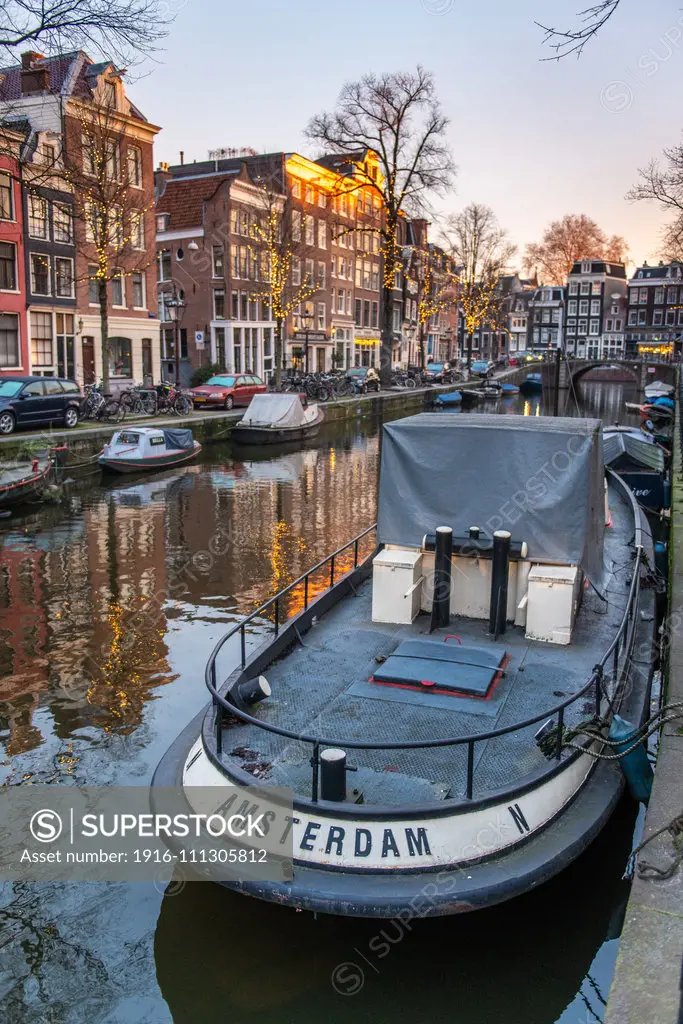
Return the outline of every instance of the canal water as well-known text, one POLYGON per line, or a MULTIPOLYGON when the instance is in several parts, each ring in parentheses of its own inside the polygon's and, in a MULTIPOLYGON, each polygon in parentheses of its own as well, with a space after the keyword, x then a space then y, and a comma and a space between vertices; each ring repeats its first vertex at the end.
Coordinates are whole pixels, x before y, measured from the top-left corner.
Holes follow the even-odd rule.
MULTIPOLYGON (((199 464, 161 475, 107 482, 71 496, 67 503, 18 515, 0 528, 0 776, 16 783, 146 784, 167 746, 206 702, 202 667, 213 644, 232 623, 375 520, 379 421, 360 418, 327 430, 303 449, 272 455, 211 445, 199 464)), ((637 810, 625 800, 592 848, 564 874, 523 898, 478 914, 410 924, 319 918, 248 899, 206 883, 15 884, 0 887, 0 1019, 16 1024, 204 1024, 297 1024, 304 1021, 478 1024, 588 1024, 603 1018, 628 888, 621 878, 632 844, 637 810)), ((624 421, 623 404, 638 398, 624 383, 585 382, 577 395, 561 395, 561 411, 624 421)), ((500 414, 542 415, 544 399, 516 397, 501 403, 500 414)))

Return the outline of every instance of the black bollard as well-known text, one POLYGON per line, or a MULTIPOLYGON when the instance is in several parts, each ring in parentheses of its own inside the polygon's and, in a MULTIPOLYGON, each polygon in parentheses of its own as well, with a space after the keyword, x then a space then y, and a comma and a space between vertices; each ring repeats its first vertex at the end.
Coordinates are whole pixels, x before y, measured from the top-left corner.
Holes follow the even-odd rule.
POLYGON ((492 577, 489 631, 495 638, 505 633, 507 613, 508 584, 511 534, 507 531, 496 531, 493 536, 492 577))
POLYGON ((321 785, 321 799, 336 802, 343 802, 346 798, 346 752, 336 748, 327 748, 320 753, 321 785))
POLYGON ((479 540, 480 536, 480 528, 477 526, 471 526, 469 529, 469 538, 473 540, 479 540))
POLYGON ((435 563, 433 593, 433 602, 430 632, 437 628, 447 627, 450 620, 450 607, 452 568, 452 552, 453 532, 451 528, 443 526, 437 528, 435 538, 435 563))

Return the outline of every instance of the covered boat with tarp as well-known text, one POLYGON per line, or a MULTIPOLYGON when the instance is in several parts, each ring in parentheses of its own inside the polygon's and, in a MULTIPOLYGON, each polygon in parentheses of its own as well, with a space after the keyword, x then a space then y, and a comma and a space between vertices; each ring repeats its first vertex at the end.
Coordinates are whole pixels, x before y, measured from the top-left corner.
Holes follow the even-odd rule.
POLYGON ((282 443, 287 441, 304 439, 317 433, 324 418, 324 413, 317 404, 305 404, 305 397, 295 393, 268 393, 254 396, 242 418, 233 429, 232 439, 239 443, 254 444, 282 443))
MULTIPOLYGON (((598 420, 429 413, 395 421, 383 427, 378 522, 322 561, 228 631, 209 656, 204 676, 212 704, 186 727, 157 767, 152 786, 152 807, 158 810, 169 787, 181 786, 191 807, 207 789, 231 807, 246 784, 257 805, 270 786, 293 796, 290 805, 271 796, 269 835, 292 860, 282 875, 256 878, 195 862, 192 871, 257 898, 315 912, 385 918, 455 914, 498 903, 540 885, 575 859, 600 832, 622 796, 624 774, 606 742, 621 716, 635 728, 647 714, 652 660, 646 656, 655 634, 653 590, 642 585, 652 564, 652 539, 644 514, 620 476, 604 470, 602 428, 598 420)), ((182 858, 183 840, 170 837, 167 844, 182 858)), ((245 839, 240 846, 253 853, 258 841, 245 839)))
POLYGON ((644 391, 645 396, 648 401, 652 401, 658 398, 663 397, 672 398, 674 391, 674 386, 658 380, 645 386, 644 391))
POLYGON ((125 473, 164 469, 194 460, 201 450, 201 446, 193 437, 192 431, 188 429, 137 427, 124 429, 116 432, 109 443, 105 445, 99 457, 99 463, 105 469, 121 473, 125 473))
POLYGON ((668 479, 666 455, 664 451, 651 435, 637 428, 617 427, 604 429, 604 458, 605 466, 619 474, 632 490, 639 503, 654 512, 670 506, 670 484, 668 479))

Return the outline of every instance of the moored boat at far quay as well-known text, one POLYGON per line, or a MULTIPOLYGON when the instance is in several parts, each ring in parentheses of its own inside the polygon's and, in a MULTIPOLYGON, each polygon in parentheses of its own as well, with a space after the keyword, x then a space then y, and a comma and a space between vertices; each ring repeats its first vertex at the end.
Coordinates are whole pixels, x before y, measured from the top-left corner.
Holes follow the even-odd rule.
POLYGON ((599 758, 618 715, 637 728, 647 714, 651 662, 646 653, 654 638, 654 594, 644 583, 653 558, 650 529, 632 493, 619 477, 604 470, 601 423, 593 420, 428 414, 384 425, 376 544, 365 558, 359 553, 372 528, 314 568, 329 573, 326 589, 313 591, 309 572, 231 629, 212 652, 204 674, 212 705, 178 737, 156 769, 151 799, 165 787, 182 785, 189 805, 198 787, 223 787, 226 795, 240 786, 274 786, 293 791, 293 874, 287 881, 220 879, 229 888, 299 909, 342 915, 390 918, 420 906, 420 917, 460 913, 505 901, 546 881, 578 856, 606 824, 622 793, 625 779, 617 762, 599 758), (260 645, 247 649, 246 638, 255 622, 272 624, 260 645), (231 638, 241 652, 237 669, 221 662, 231 638))

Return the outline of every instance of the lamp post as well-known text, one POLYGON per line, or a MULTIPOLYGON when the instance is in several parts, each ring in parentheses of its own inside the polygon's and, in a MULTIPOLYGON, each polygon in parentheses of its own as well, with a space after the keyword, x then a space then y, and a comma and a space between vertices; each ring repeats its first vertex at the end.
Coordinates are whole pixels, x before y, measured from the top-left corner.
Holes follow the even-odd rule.
POLYGON ((304 347, 304 372, 308 375, 309 369, 309 332, 313 316, 313 314, 307 310, 300 314, 300 319, 302 323, 305 336, 304 347))
POLYGON ((186 303, 184 299, 182 291, 179 291, 174 284, 172 294, 166 301, 165 305, 172 323, 173 323, 174 337, 175 375, 175 381, 176 387, 180 387, 180 351, 179 332, 180 326, 186 307, 186 303))

